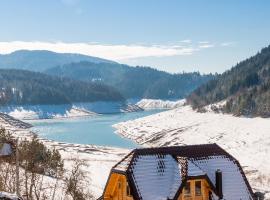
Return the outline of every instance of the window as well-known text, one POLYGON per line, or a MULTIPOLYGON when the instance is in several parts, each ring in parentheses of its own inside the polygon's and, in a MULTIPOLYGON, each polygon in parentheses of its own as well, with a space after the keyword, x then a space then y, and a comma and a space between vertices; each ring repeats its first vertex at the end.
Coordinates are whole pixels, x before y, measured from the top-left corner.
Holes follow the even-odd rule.
POLYGON ((201 185, 201 181, 195 181, 195 195, 197 196, 201 196, 202 194, 202 189, 201 191, 202 186, 201 185))
POLYGON ((191 187, 190 182, 187 182, 184 188, 184 197, 190 197, 191 195, 191 187))
POLYGON ((118 181, 118 187, 120 190, 122 186, 121 185, 121 181, 118 181))
POLYGON ((126 192, 127 196, 131 196, 131 191, 128 183, 127 181, 126 188, 126 192))

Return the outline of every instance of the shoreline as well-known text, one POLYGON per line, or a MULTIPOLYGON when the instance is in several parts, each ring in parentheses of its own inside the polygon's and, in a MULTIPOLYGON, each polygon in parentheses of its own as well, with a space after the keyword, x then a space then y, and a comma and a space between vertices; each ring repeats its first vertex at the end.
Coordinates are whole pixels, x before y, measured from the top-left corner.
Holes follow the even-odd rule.
MULTIPOLYGON (((60 151, 61 156, 64 161, 64 168, 70 170, 73 163, 72 159, 75 158, 86 161, 87 167, 83 169, 86 173, 86 177, 85 181, 88 183, 90 192, 93 192, 94 197, 97 198, 101 195, 104 187, 106 183, 111 167, 119 161, 127 154, 132 150, 128 149, 115 147, 102 146, 81 144, 70 143, 64 142, 59 142, 43 138, 38 136, 38 139, 48 148, 54 148, 60 151)), ((36 133, 29 129, 31 125, 20 120, 14 118, 12 119, 18 123, 16 124, 10 124, 11 121, 4 116, 5 114, 0 113, 0 126, 4 128, 15 138, 22 140, 28 140, 36 133)))

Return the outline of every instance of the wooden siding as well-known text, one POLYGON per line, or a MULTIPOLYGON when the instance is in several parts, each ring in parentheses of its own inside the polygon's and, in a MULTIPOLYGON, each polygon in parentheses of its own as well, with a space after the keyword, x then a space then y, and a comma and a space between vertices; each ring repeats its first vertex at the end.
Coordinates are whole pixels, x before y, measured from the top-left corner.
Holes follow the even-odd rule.
POLYGON ((186 182, 190 183, 190 195, 185 195, 185 188, 182 190, 178 199, 179 200, 209 200, 209 192, 212 192, 208 183, 205 179, 195 179, 193 180, 189 180, 186 182), (196 195, 195 186, 195 182, 198 182, 196 181, 201 181, 201 195, 196 195))
POLYGON ((128 195, 128 190, 127 192, 128 186, 127 180, 125 175, 112 172, 110 177, 109 178, 104 194, 103 199, 106 200, 133 200, 133 197, 128 195))

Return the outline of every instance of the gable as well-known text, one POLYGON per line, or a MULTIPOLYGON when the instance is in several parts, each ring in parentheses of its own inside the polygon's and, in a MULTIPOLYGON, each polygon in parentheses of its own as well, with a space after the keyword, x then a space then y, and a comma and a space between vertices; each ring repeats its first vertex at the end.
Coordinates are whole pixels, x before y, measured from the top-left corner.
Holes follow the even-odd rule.
POLYGON ((249 190, 245 182, 241 172, 240 169, 235 161, 228 157, 224 156, 210 156, 212 157, 197 159, 191 159, 193 163, 194 163, 207 173, 207 175, 211 181, 211 182, 215 184, 215 172, 219 169, 222 173, 222 185, 223 197, 224 199, 237 200, 241 199, 244 200, 248 200, 252 199, 252 195, 249 190))

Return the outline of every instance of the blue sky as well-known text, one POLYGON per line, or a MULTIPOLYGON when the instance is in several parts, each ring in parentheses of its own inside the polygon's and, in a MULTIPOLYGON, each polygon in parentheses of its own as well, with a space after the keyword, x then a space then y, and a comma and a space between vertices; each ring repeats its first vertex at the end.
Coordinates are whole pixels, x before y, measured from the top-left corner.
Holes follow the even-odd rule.
POLYGON ((133 65, 146 65, 170 72, 192 71, 211 72, 222 72, 242 60, 256 53, 262 48, 270 44, 270 1, 264 0, 258 1, 238 0, 140 0, 37 0, 9 0, 0 2, 0 53, 8 53, 17 49, 47 49, 59 52, 75 52, 102 57, 133 65))

